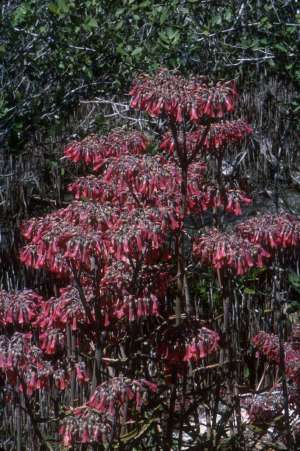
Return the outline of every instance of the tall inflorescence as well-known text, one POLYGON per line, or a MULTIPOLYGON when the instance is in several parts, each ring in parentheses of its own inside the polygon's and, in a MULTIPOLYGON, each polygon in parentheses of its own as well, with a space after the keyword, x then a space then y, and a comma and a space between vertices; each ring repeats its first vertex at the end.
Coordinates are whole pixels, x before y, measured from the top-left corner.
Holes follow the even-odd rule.
MULTIPOLYGON (((199 386, 203 395, 205 383, 196 376, 200 366, 204 370, 225 342, 211 327, 220 325, 216 318, 209 321, 203 316, 189 282, 194 282, 200 269, 212 268, 217 274, 223 289, 228 281, 244 275, 253 268, 261 268, 269 263, 279 249, 296 248, 299 242, 299 221, 291 215, 260 216, 238 224, 233 231, 225 230, 226 215, 239 216, 251 200, 235 181, 224 176, 222 166, 225 156, 253 132, 245 121, 231 119, 237 99, 235 82, 210 83, 205 76, 185 78, 177 73, 161 69, 152 77, 143 74, 135 80, 130 91, 130 107, 147 113, 153 118, 160 118, 163 128, 156 154, 148 151, 150 139, 141 132, 122 128, 116 129, 104 136, 91 135, 71 143, 65 149, 65 158, 79 165, 86 174, 69 183, 68 189, 76 198, 67 207, 24 222, 21 231, 26 242, 19 257, 26 266, 51 272, 59 279, 60 288, 56 295, 46 300, 29 291, 0 295, 0 327, 16 327, 34 332, 33 336, 14 335, 9 339, 1 337, 0 369, 10 383, 20 390, 20 383, 28 387, 28 395, 38 390, 52 390, 54 386, 62 392, 70 391, 70 404, 60 414, 60 437, 66 447, 89 444, 113 447, 125 432, 129 434, 150 418, 149 431, 156 422, 156 411, 163 412, 162 427, 167 450, 172 448, 172 431, 181 427, 180 438, 185 419, 174 414, 176 402, 188 390, 199 399, 199 386), (25 347, 29 358, 35 353, 34 367, 21 355, 25 347), (211 215, 213 219, 208 230, 201 226, 211 215), (195 232, 192 238, 188 224, 195 222, 195 232), (153 414, 145 414, 148 408, 153 410, 153 414)), ((286 365, 290 379, 298 382, 297 369, 291 364, 297 351, 286 347, 286 365)), ((278 345, 265 347, 266 335, 256 342, 278 363, 278 345)), ((270 403, 265 401, 260 418, 269 418, 270 403)), ((142 438, 148 432, 148 426, 140 434, 142 438)), ((228 357, 233 358, 233 346, 228 357)), ((221 359, 220 366, 228 364, 221 359)), ((255 405, 251 414, 255 416, 255 405)))

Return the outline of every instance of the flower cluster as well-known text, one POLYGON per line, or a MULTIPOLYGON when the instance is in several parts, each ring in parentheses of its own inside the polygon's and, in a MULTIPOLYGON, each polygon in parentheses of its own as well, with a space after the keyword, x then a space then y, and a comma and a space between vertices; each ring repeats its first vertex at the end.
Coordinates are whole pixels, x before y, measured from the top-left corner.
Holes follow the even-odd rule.
POLYGON ((234 189, 225 188, 221 191, 217 186, 211 184, 207 184, 202 186, 202 194, 203 198, 202 205, 203 211, 209 208, 214 209, 218 209, 222 208, 225 211, 234 215, 237 216, 241 215, 242 211, 241 208, 241 204, 247 205, 251 204, 252 200, 242 191, 234 189))
POLYGON ((113 417, 120 408, 131 401, 135 404, 136 409, 140 409, 145 401, 148 392, 157 392, 157 385, 144 379, 134 380, 120 376, 113 378, 108 381, 102 383, 100 386, 96 387, 95 391, 87 403, 88 406, 95 409, 101 413, 107 413, 113 417))
POLYGON ((65 334, 61 331, 57 329, 52 328, 48 328, 38 335, 40 336, 39 337, 40 347, 43 352, 48 355, 53 355, 60 351, 64 350, 65 348, 65 334))
POLYGON ((67 223, 71 226, 79 226, 83 227, 88 231, 98 231, 105 232, 117 217, 118 210, 108 203, 102 204, 95 204, 90 202, 78 201, 73 201, 66 207, 53 212, 41 218, 33 218, 28 221, 24 221, 21 226, 21 231, 25 239, 29 241, 33 244, 38 244, 48 232, 67 223))
POLYGON ((85 444, 92 443, 108 443, 111 437, 112 431, 112 426, 113 422, 111 418, 96 411, 86 406, 82 406, 71 410, 67 413, 60 426, 59 433, 62 438, 63 444, 66 447, 71 448, 74 444, 79 443, 85 444))
POLYGON ((255 267, 262 268, 265 261, 271 255, 258 244, 254 244, 245 239, 241 238, 237 235, 233 233, 220 232, 219 230, 214 229, 195 239, 193 246, 193 252, 196 258, 200 260, 203 265, 210 265, 215 269, 229 269, 238 275, 244 275, 250 268, 255 267))
POLYGON ((150 116, 155 117, 162 115, 166 115, 179 123, 183 122, 185 116, 195 123, 205 116, 213 118, 222 118, 225 114, 234 111, 234 103, 237 96, 236 87, 234 82, 219 82, 213 86, 209 85, 205 78, 194 78, 186 79, 165 69, 161 69, 153 78, 143 75, 135 80, 130 91, 131 98, 130 107, 146 111, 150 116))
MULTIPOLYGON (((111 379, 103 383, 95 389, 93 394, 85 405, 73 409, 67 413, 61 424, 59 432, 62 437, 64 446, 70 447, 77 442, 85 444, 92 443, 106 443, 111 439, 112 429, 112 425, 120 415, 120 412, 125 405, 127 410, 131 403, 137 410, 145 403, 148 393, 157 391, 157 385, 144 379, 134 380, 120 376, 111 379)), ((123 416, 127 414, 123 411, 123 416)))
POLYGON ((276 215, 266 214, 265 215, 254 217, 238 225, 236 228, 236 232, 253 243, 258 243, 270 250, 274 249, 287 248, 298 246, 300 243, 300 222, 298 218, 289 214, 280 214, 276 215))
POLYGON ((64 390, 68 384, 69 376, 59 361, 56 361, 54 366, 51 362, 44 360, 42 350, 32 343, 32 337, 31 333, 21 333, 15 332, 11 338, 3 335, 0 336, 0 371, 4 373, 9 384, 16 387, 21 391, 25 391, 30 396, 34 391, 49 387, 51 379, 59 390, 64 390))
POLYGON ((116 259, 120 260, 127 261, 129 256, 135 258, 144 255, 145 257, 155 255, 155 251, 161 250, 166 242, 166 233, 170 230, 174 230, 178 229, 178 224, 174 219, 169 208, 156 208, 146 207, 143 209, 134 209, 128 218, 128 210, 124 210, 120 215, 114 227, 110 228, 109 239, 108 252, 114 255, 116 259))
POLYGON ((87 165, 92 165, 94 170, 99 170, 108 158, 119 156, 130 153, 131 154, 137 154, 144 153, 149 143, 147 138, 141 133, 137 131, 126 131, 122 129, 115 129, 106 136, 99 137, 95 135, 91 135, 80 141, 76 141, 67 146, 64 152, 65 156, 74 162, 84 161, 87 165))
MULTIPOLYGON (((284 399, 282 389, 283 388, 275 386, 270 391, 248 396, 241 399, 241 403, 242 407, 246 408, 250 423, 269 427, 269 423, 277 417, 282 415, 284 407, 284 399)), ((295 385, 288 385, 288 398, 289 406, 298 409, 300 404, 300 396, 299 388, 295 385)))
POLYGON ((11 324, 21 326, 30 326, 36 319, 42 304, 43 304, 44 300, 40 295, 31 290, 24 290, 16 292, 7 292, 3 290, 0 290, 0 324, 6 325, 11 324))
POLYGON ((273 419, 281 414, 284 406, 284 401, 282 391, 277 389, 273 389, 272 391, 265 393, 257 394, 253 396, 250 396, 242 401, 242 404, 246 409, 249 417, 249 421, 254 424, 263 425, 270 423, 273 419))
MULTIPOLYGON (((27 357, 31 350, 32 352, 31 345, 32 333, 23 333, 15 332, 11 339, 4 335, 0 335, 0 369, 14 369, 21 368, 27 364, 27 357)), ((41 351, 33 353, 33 362, 34 362, 41 357, 41 351)))
POLYGON ((98 177, 94 175, 86 175, 88 176, 78 178, 72 183, 68 187, 68 191, 72 193, 77 200, 81 199, 85 199, 92 200, 104 203, 111 202, 115 200, 117 191, 116 187, 112 182, 108 183, 104 182, 103 179, 98 177))
POLYGON ((153 156, 145 155, 141 156, 125 155, 122 159, 116 158, 111 161, 102 177, 107 184, 112 181, 117 184, 117 188, 120 192, 129 187, 136 193, 142 194, 148 198, 160 192, 167 190, 169 192, 176 189, 176 185, 180 183, 181 178, 179 170, 174 163, 167 161, 163 156, 153 156))
POLYGON ((114 312, 115 316, 119 319, 126 317, 130 321, 134 321, 138 319, 143 318, 150 316, 157 316, 159 313, 158 301, 157 297, 153 294, 149 294, 148 296, 138 297, 131 295, 124 296, 123 298, 117 300, 117 301, 114 305, 114 312))
POLYGON ((85 383, 89 382, 90 378, 86 364, 83 360, 76 363, 75 362, 76 378, 79 383, 85 383))
POLYGON ((95 204, 88 202, 74 201, 69 207, 57 211, 41 219, 35 219, 23 224, 23 235, 31 242, 22 249, 20 257, 24 264, 38 269, 43 268, 62 274, 69 274, 71 266, 76 269, 80 268, 90 272, 93 268, 95 259, 108 260, 113 254, 118 260, 127 259, 130 254, 133 258, 138 254, 154 254, 164 245, 167 231, 177 229, 179 226, 172 215, 172 208, 168 207, 154 208, 150 207, 134 208, 129 216, 127 206, 118 210, 110 205, 95 204))
MULTIPOLYGON (((261 331, 252 340, 254 345, 266 358, 272 362, 276 363, 277 365, 280 363, 280 359, 279 338, 273 334, 269 334, 265 332, 261 331)), ((285 369, 287 377, 292 380, 295 384, 300 385, 300 354, 299 350, 293 348, 293 346, 289 343, 284 343, 285 365, 285 369)))
MULTIPOLYGON (((76 331, 80 325, 87 325, 89 322, 81 302, 78 290, 74 286, 68 286, 60 289, 60 296, 56 298, 51 298, 46 302, 44 304, 38 319, 38 324, 46 336, 49 328, 56 328, 65 331, 66 325, 70 325, 72 330, 76 331)), ((84 287, 84 294, 86 302, 90 305, 93 297, 93 293, 91 287, 84 287)), ((91 305, 90 307, 92 311, 91 305)))
MULTIPOLYGON (((226 145, 237 143, 243 140, 248 135, 252 133, 252 129, 248 124, 241 120, 234 121, 224 121, 210 125, 207 133, 207 127, 202 125, 197 127, 196 131, 189 132, 184 135, 179 133, 177 137, 177 143, 180 152, 190 158, 204 152, 217 153, 224 149, 226 145), (200 149, 198 146, 202 144, 200 149)), ((176 148, 173 134, 171 132, 167 132, 164 136, 160 145, 161 149, 168 151, 173 156, 176 148)))
POLYGON ((190 361, 198 361, 205 358, 219 349, 219 334, 205 327, 199 327, 198 322, 187 321, 177 327, 170 327, 163 331, 159 338, 158 353, 169 365, 175 365, 190 361))
MULTIPOLYGON (((101 310, 104 317, 104 325, 107 327, 114 319, 121 319, 125 317, 130 321, 135 321, 141 318, 159 315, 159 302, 165 295, 171 278, 170 274, 167 270, 167 264, 149 265, 143 265, 139 268, 138 279, 134 276, 135 271, 127 264, 123 261, 113 261, 105 270, 99 288, 101 299, 101 310)), ((137 262, 132 259, 132 263, 137 267, 137 262)))

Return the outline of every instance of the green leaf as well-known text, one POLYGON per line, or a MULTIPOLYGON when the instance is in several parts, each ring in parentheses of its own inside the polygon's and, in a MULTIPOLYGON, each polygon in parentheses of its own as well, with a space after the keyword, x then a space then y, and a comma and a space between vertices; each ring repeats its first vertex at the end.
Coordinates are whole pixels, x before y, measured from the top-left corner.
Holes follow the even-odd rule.
POLYGON ((137 47, 132 51, 131 55, 134 57, 138 57, 142 54, 143 48, 141 47, 137 47))
POLYGON ((58 6, 59 12, 64 13, 68 13, 70 9, 70 5, 66 2, 69 0, 57 0, 57 4, 58 6))
POLYGON ((83 26, 86 31, 91 31, 99 26, 95 18, 91 17, 88 17, 83 26))
POLYGON ((225 12, 224 17, 227 22, 230 22, 232 18, 232 13, 230 9, 229 8, 225 10, 225 12))
POLYGON ((298 312, 300 309, 300 302, 296 300, 290 300, 286 302, 288 302, 287 313, 291 314, 294 313, 298 312))
POLYGON ((116 12, 115 14, 117 18, 118 17, 119 17, 123 15, 125 11, 125 8, 119 8, 116 12))
POLYGON ((215 25, 221 25, 222 21, 222 19, 221 15, 217 14, 219 15, 213 16, 212 20, 212 24, 215 25))
POLYGON ((12 23, 13 21, 13 25, 16 26, 20 25, 26 18, 28 11, 26 5, 22 4, 18 7, 17 7, 14 13, 12 23))
POLYGON ((287 53, 289 50, 285 45, 281 43, 276 43, 274 47, 278 50, 284 53, 287 53))
POLYGON ((300 293, 300 276, 293 272, 291 272, 288 277, 290 283, 296 291, 300 293))
POLYGON ((177 44, 180 38, 180 34, 178 30, 172 28, 168 28, 166 31, 162 32, 159 33, 159 37, 161 41, 169 46, 172 46, 177 44))
POLYGON ((245 367, 244 370, 244 376, 247 380, 248 377, 249 379, 250 371, 248 367, 245 367))
POLYGON ((162 25, 166 22, 168 18, 168 14, 166 10, 164 10, 161 14, 159 19, 160 23, 160 25, 162 25))
POLYGON ((59 15, 59 9, 57 5, 58 4, 52 3, 51 2, 48 6, 48 8, 49 12, 55 15, 59 15))

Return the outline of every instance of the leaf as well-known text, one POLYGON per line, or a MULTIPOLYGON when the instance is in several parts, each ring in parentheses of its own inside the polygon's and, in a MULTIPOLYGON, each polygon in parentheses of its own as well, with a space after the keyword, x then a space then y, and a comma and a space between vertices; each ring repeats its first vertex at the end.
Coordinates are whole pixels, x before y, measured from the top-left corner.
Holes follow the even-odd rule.
POLYGON ((58 4, 53 3, 49 3, 48 8, 49 12, 55 15, 58 15, 59 13, 59 9, 57 5, 58 4))
POLYGON ((300 311, 300 303, 296 301, 290 301, 286 311, 287 311, 288 314, 296 313, 296 312, 300 311))
POLYGON ((244 370, 244 378, 247 378, 245 379, 249 378, 250 372, 249 368, 247 367, 245 367, 244 370))
POLYGON ((290 272, 288 278, 290 283, 297 292, 300 293, 300 276, 293 272, 290 272))
POLYGON ((288 53, 289 50, 288 49, 284 44, 278 43, 276 45, 275 43, 275 47, 274 45, 275 49, 276 49, 284 53, 288 53))
POLYGON ((86 31, 92 31, 93 29, 98 28, 98 24, 95 18, 91 17, 88 17, 83 26, 86 31))
POLYGON ((20 24, 25 20, 28 12, 26 5, 23 4, 16 8, 15 13, 14 11, 13 19, 12 21, 14 26, 18 26, 20 24))
POLYGON ((168 28, 165 32, 161 32, 159 33, 159 37, 163 44, 168 44, 166 45, 171 46, 177 44, 179 40, 180 36, 180 35, 179 31, 172 28, 168 28))
POLYGON ((224 17, 227 22, 230 22, 232 18, 232 13, 230 9, 229 8, 225 10, 225 12, 224 17))
POLYGON ((217 14, 219 15, 213 16, 212 20, 212 24, 215 25, 221 25, 222 21, 222 19, 221 15, 217 14))
POLYGON ((137 57, 141 55, 143 50, 143 48, 141 47, 137 47, 132 51, 131 55, 134 57, 137 57))

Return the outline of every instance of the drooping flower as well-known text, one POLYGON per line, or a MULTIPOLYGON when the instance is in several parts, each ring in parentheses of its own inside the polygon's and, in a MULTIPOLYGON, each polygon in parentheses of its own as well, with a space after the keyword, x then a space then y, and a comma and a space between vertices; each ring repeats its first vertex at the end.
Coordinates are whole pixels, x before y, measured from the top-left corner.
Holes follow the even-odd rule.
POLYGON ((227 269, 232 271, 238 275, 243 275, 250 269, 254 267, 260 268, 264 266, 265 260, 269 258, 270 254, 258 244, 252 243, 245 239, 241 238, 237 235, 233 233, 220 232, 219 230, 214 229, 195 239, 193 246, 193 254, 202 264, 211 266, 215 269, 227 269))
POLYGON ((9 338, 4 335, 0 335, 0 370, 5 376, 9 384, 10 384, 20 391, 25 391, 29 397, 37 390, 49 388, 51 381, 55 383, 58 389, 63 390, 66 388, 68 381, 68 375, 61 361, 57 360, 53 363, 45 359, 42 350, 32 343, 32 333, 22 333, 16 332, 9 338))
POLYGON ((252 129, 248 124, 241 120, 237 120, 233 121, 224 121, 211 124, 208 130, 206 126, 201 125, 194 131, 183 134, 179 132, 177 135, 177 144, 171 131, 167 132, 163 137, 160 147, 171 154, 172 156, 177 157, 175 150, 176 150, 176 144, 179 146, 179 152, 191 160, 200 154, 202 157, 204 153, 209 153, 218 154, 223 151, 226 146, 238 143, 244 139, 248 135, 252 133, 252 129))
MULTIPOLYGON (((77 288, 70 285, 60 289, 60 297, 53 297, 44 303, 41 313, 37 321, 40 328, 43 330, 46 336, 49 328, 57 328, 65 331, 66 325, 70 325, 72 330, 75 331, 82 325, 89 325, 89 319, 88 319, 80 298, 79 292, 77 288)), ((94 296, 92 288, 88 286, 83 286, 83 291, 85 299, 91 310, 93 315, 93 306, 91 302, 94 296)))
POLYGON ((65 417, 61 422, 59 433, 62 439, 64 446, 70 448, 77 443, 81 443, 85 444, 92 443, 99 443, 108 444, 111 437, 113 424, 113 419, 106 415, 101 414, 93 409, 83 405, 67 412, 65 417))
POLYGON ((92 165, 95 171, 96 170, 100 169, 105 162, 107 158, 119 156, 126 154, 137 154, 144 153, 149 143, 148 139, 140 132, 136 131, 127 131, 123 129, 115 129, 105 136, 90 135, 80 141, 75 141, 66 147, 64 153, 66 157, 75 162, 83 161, 88 165, 92 165))
POLYGON ((222 118, 225 114, 233 111, 235 102, 237 95, 235 83, 233 81, 227 82, 219 82, 212 86, 208 84, 207 80, 203 77, 193 77, 186 79, 179 75, 166 69, 160 69, 154 77, 142 75, 135 80, 130 91, 131 98, 130 107, 146 111, 150 116, 155 117, 162 115, 168 116, 178 123, 183 122, 185 116, 193 122, 197 122, 204 117, 217 118, 222 118))
POLYGON ((275 388, 270 391, 254 395, 242 400, 242 406, 246 408, 250 423, 261 425, 265 425, 271 422, 271 421, 282 413, 284 406, 284 400, 282 390, 275 388))
POLYGON ((75 364, 76 376, 77 381, 82 384, 82 383, 86 383, 89 382, 90 378, 86 363, 82 360, 75 364))
POLYGON ((236 230, 239 235, 254 243, 260 244, 270 251, 282 248, 289 248, 299 246, 300 242, 300 222, 298 218, 289 214, 264 214, 266 215, 257 216, 237 225, 236 230))
POLYGON ((39 334, 40 347, 45 354, 49 355, 53 355, 60 351, 63 351, 65 348, 65 334, 61 331, 57 329, 49 327, 39 334))
POLYGON ((31 290, 25 290, 14 292, 7 292, 3 290, 0 290, 0 324, 6 325, 11 324, 21 326, 29 326, 35 321, 44 301, 43 297, 31 290))
MULTIPOLYGON (((278 366, 280 363, 280 351, 279 340, 278 336, 261 331, 252 339, 253 344, 268 360, 277 364, 278 366)), ((291 343, 286 342, 284 345, 285 371, 288 378, 292 380, 295 384, 300 385, 300 350, 294 349, 291 343)))
POLYGON ((205 327, 200 327, 197 321, 184 321, 181 325, 174 327, 168 327, 164 330, 160 332, 160 336, 158 338, 158 355, 170 365, 176 365, 191 361, 198 361, 207 357, 219 349, 219 342, 220 338, 218 333, 205 327))
POLYGON ((119 376, 102 383, 100 386, 96 387, 95 391, 87 403, 88 406, 97 410, 101 413, 107 413, 113 417, 120 408, 129 402, 132 402, 136 409, 139 409, 145 401, 145 395, 150 392, 157 392, 157 385, 144 379, 140 379, 136 380, 123 377, 119 376))

